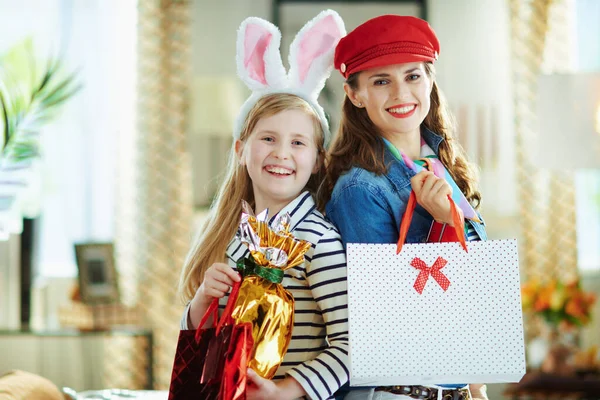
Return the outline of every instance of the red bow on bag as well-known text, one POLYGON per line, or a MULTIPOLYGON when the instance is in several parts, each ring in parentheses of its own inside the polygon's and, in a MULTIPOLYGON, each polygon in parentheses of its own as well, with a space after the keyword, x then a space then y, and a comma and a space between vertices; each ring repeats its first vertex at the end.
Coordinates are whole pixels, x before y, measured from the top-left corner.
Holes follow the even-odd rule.
POLYGON ((448 278, 440 271, 447 263, 447 261, 441 257, 437 258, 433 265, 430 268, 424 261, 417 257, 415 257, 410 264, 412 266, 420 271, 414 285, 415 290, 421 295, 430 275, 431 275, 445 292, 449 288, 450 282, 448 278))
MULTIPOLYGON (((459 242, 465 251, 468 252, 464 227, 464 220, 461 216, 455 203, 450 195, 448 195, 454 225, 453 229, 446 229, 445 225, 434 221, 428 238, 428 242, 459 242), (436 236, 440 240, 435 240, 436 236)), ((448 278, 440 270, 447 264, 447 260, 441 257, 437 258, 433 265, 430 268, 424 261, 417 257, 411 261, 411 266, 419 270, 419 274, 413 286, 418 293, 422 294, 430 274, 445 292, 449 288, 450 282, 448 278)), ((402 218, 399 230, 399 238, 397 244, 396 254, 400 253, 404 244, 416 206, 416 194, 411 190, 405 213, 402 218)), ((431 170, 428 159, 424 159, 426 168, 431 170)))
POLYGON ((218 323, 218 313, 218 298, 213 301, 196 330, 181 330, 179 338, 174 363, 169 394, 169 400, 180 400, 196 398, 201 398, 207 400, 245 400, 248 360, 253 347, 252 328, 250 323, 236 324, 231 315, 239 290, 240 285, 238 281, 232 288, 227 305, 218 323), (206 329, 201 329, 213 314, 213 327, 206 329))

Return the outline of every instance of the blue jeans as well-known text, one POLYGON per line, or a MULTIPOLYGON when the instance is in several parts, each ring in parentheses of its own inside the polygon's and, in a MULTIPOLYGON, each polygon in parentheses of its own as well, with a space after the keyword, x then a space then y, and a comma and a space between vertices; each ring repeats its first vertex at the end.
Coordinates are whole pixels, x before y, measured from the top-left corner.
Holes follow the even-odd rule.
POLYGON ((344 398, 344 400, 393 400, 410 399, 412 398, 403 395, 399 395, 393 394, 388 392, 380 391, 375 392, 374 388, 370 389, 351 390, 344 398))

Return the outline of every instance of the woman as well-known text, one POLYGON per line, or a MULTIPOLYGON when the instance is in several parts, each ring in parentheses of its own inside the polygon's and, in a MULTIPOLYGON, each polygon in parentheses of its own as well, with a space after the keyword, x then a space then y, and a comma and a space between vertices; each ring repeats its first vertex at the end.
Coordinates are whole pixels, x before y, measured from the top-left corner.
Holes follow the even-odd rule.
MULTIPOLYGON (((394 243, 398 242, 400 221, 406 209, 410 193, 414 191, 418 203, 405 241, 411 243, 427 242, 430 231, 445 232, 444 238, 449 239, 454 229, 445 229, 445 225, 453 227, 454 223, 448 196, 452 197, 466 221, 465 228, 467 240, 483 240, 487 238, 484 224, 476 210, 481 198, 476 185, 476 174, 453 135, 453 130, 444 100, 435 80, 433 64, 440 52, 439 42, 432 28, 423 20, 407 16, 385 15, 366 21, 340 41, 336 49, 335 66, 346 79, 344 86, 345 93, 340 130, 330 149, 326 180, 319 195, 319 206, 325 208, 327 217, 338 227, 344 243, 394 243), (428 158, 435 167, 437 174, 418 166, 423 158, 428 158)), ((468 399, 468 390, 461 388, 399 386, 352 390, 345 399, 388 399, 417 398, 437 398, 468 399)), ((471 393, 476 398, 486 398, 484 385, 470 385, 471 393)))

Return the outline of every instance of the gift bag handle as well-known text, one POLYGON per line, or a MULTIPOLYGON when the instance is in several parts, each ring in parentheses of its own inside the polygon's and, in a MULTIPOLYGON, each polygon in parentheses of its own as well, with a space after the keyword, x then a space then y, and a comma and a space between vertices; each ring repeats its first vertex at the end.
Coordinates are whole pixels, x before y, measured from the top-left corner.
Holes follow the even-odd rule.
MULTIPOLYGON (((415 191, 411 191, 405 212, 402 218, 399 231, 399 238, 397 244, 397 249, 396 253, 399 254, 405 242, 409 227, 417 204, 415 191)), ((468 252, 466 244, 466 239, 464 229, 464 219, 460 217, 457 206, 449 194, 448 199, 450 203, 452 217, 457 238, 464 249, 464 250, 468 252)), ((424 158, 426 169, 432 170, 429 159, 424 158)))
POLYGON ((232 316, 233 309, 237 300, 238 295, 241 284, 241 281, 234 283, 230 292, 227 304, 219 321, 216 328, 217 335, 224 326, 229 325, 234 323, 235 321, 232 316))
POLYGON ((206 323, 212 312, 213 318, 212 327, 216 327, 216 322, 218 319, 218 305, 219 299, 215 298, 211 303, 204 315, 196 330, 195 337, 197 344, 200 340, 201 333, 203 329, 202 328, 206 323))

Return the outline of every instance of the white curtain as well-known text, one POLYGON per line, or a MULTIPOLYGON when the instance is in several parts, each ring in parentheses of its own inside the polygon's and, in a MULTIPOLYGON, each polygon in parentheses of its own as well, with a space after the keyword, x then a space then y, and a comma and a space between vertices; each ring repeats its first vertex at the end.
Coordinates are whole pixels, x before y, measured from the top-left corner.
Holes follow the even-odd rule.
POLYGON ((46 30, 33 34, 34 42, 42 44, 37 52, 41 56, 61 54, 68 69, 78 70, 78 79, 83 86, 79 94, 68 102, 60 118, 43 131, 44 194, 42 211, 36 226, 36 262, 38 276, 77 276, 73 246, 74 242, 112 241, 114 234, 115 167, 119 148, 119 138, 129 135, 135 127, 136 0, 100 0, 56 0, 44 2, 29 0, 17 3, 11 2, 21 17, 13 19, 20 22, 33 20, 32 25, 42 20, 48 23, 46 30), (48 9, 40 9, 40 4, 48 5, 48 9))

